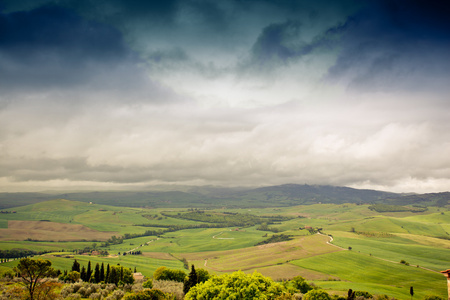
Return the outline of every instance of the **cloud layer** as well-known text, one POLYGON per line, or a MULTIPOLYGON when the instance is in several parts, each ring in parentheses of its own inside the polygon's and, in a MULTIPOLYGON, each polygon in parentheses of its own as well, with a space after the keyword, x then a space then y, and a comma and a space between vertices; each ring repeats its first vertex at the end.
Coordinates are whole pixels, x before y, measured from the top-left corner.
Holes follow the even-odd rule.
POLYGON ((41 190, 64 186, 68 188, 113 188, 146 187, 153 184, 199 184, 256 186, 289 183, 328 184, 380 189, 402 192, 427 192, 448 190, 450 179, 450 132, 448 96, 450 39, 449 4, 418 1, 321 1, 314 3, 307 1, 176 1, 42 1, 0 1, 0 181, 3 191, 41 190))

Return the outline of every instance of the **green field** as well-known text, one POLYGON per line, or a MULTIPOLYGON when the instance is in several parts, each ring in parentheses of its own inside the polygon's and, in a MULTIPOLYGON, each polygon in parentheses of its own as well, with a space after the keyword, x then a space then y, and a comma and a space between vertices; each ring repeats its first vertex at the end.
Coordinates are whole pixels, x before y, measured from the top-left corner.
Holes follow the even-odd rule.
POLYGON ((316 283, 322 287, 332 289, 342 289, 365 290, 373 294, 387 294, 402 299, 408 298, 410 285, 414 287, 414 291, 418 298, 422 298, 429 294, 435 294, 445 298, 447 292, 445 279, 440 273, 425 270, 412 266, 408 266, 401 264, 395 264, 352 251, 342 251, 298 260, 293 262, 297 266, 338 277, 340 281, 320 282, 316 283))
MULTIPOLYGON (((42 256, 52 262, 53 266, 62 270, 69 270, 75 258, 84 266, 89 259, 91 263, 118 264, 138 271, 150 277, 158 267, 163 266, 175 269, 184 269, 182 259, 217 274, 241 270, 248 272, 259 271, 276 279, 287 279, 300 275, 333 293, 345 294, 348 289, 367 291, 374 294, 385 294, 398 299, 409 299, 409 287, 414 286, 416 300, 430 294, 445 296, 446 290, 445 277, 437 272, 450 267, 450 240, 447 235, 450 230, 450 212, 431 208, 425 212, 378 213, 369 209, 369 205, 343 204, 321 204, 281 207, 234 209, 226 208, 204 211, 210 217, 200 221, 188 220, 180 217, 193 215, 185 209, 151 209, 119 207, 64 200, 53 200, 15 208, 16 213, 0 214, 0 250, 27 249, 38 251, 67 251, 64 255, 47 254, 42 256), (236 223, 247 216, 256 222, 265 222, 271 216, 286 216, 286 220, 267 224, 270 229, 292 236, 292 241, 260 246, 255 245, 271 236, 274 232, 258 230, 260 223, 250 226, 227 226, 213 221, 221 219, 236 223), (21 233, 22 240, 8 240, 11 221, 35 221, 35 223, 23 223, 29 227, 29 233, 42 238, 35 241, 26 241, 26 233, 21 233), (48 241, 59 229, 64 224, 69 232, 73 228, 86 234, 84 241, 48 241), (138 236, 101 248, 102 242, 88 238, 96 232, 105 235, 104 242, 114 233, 118 237, 128 234, 138 236), (106 256, 73 255, 75 251, 86 247, 106 250, 112 255, 106 256), (333 245, 326 244, 330 237, 314 234, 317 228, 334 237, 333 245), (134 249, 142 251, 142 255, 116 255, 134 249), (217 228, 172 229, 175 226, 200 226, 217 228), (162 235, 143 235, 147 231, 169 230, 162 235), (400 264, 401 259, 410 265, 400 264), (234 214, 240 218, 233 218, 234 214)), ((0 264, 1 269, 13 267, 17 261, 0 264)), ((19 230, 21 223, 11 223, 19 230)))

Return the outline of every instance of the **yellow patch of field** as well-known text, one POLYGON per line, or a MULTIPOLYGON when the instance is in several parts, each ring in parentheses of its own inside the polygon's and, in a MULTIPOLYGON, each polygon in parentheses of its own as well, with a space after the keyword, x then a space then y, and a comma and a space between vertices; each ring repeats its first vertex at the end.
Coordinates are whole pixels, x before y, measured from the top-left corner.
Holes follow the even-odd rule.
POLYGON ((400 237, 406 238, 415 242, 422 245, 435 247, 444 248, 450 249, 450 240, 441 239, 427 236, 420 235, 406 234, 397 233, 396 235, 400 237))
POLYGON ((251 269, 244 272, 247 273, 252 273, 256 271, 267 277, 269 277, 276 281, 289 280, 297 276, 301 276, 308 280, 327 280, 335 277, 332 277, 326 274, 321 273, 311 270, 304 269, 299 267, 292 264, 287 263, 287 264, 278 265, 260 268, 251 269))
POLYGON ((41 221, 27 221, 9 220, 7 229, 0 229, 0 241, 19 240, 24 240, 28 239, 44 241, 52 240, 53 241, 69 241, 92 240, 107 240, 113 235, 117 235, 117 232, 100 232, 79 224, 71 224, 41 221))
POLYGON ((314 235, 309 236, 300 236, 290 241, 269 244, 247 248, 224 251, 219 251, 192 253, 177 254, 177 256, 186 258, 191 263, 214 272, 231 272, 239 270, 251 270, 265 268, 285 264, 292 260, 333 252, 342 251, 331 245, 325 244, 329 240, 329 236, 314 235))

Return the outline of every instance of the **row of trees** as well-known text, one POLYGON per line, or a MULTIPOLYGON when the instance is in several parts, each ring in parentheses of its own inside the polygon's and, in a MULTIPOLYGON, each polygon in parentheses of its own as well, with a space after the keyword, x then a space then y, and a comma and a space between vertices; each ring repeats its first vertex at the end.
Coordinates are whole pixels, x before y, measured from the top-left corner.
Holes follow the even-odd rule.
POLYGON ((118 265, 116 266, 107 264, 106 269, 102 261, 101 267, 99 263, 96 264, 94 269, 92 269, 90 260, 88 263, 87 268, 80 266, 79 262, 75 259, 72 266, 72 270, 69 272, 65 271, 60 277, 61 280, 68 282, 75 282, 80 279, 85 282, 98 283, 104 282, 105 283, 112 283, 117 285, 128 284, 132 284, 134 280, 131 269, 118 265))
POLYGON ((171 214, 167 213, 160 213, 163 215, 169 217, 189 220, 208 223, 213 223, 217 225, 221 225, 223 227, 247 227, 265 223, 270 225, 275 223, 289 220, 294 218, 293 217, 283 216, 258 216, 249 214, 231 213, 227 213, 207 212, 200 210, 191 211, 184 213, 171 214))
POLYGON ((24 258, 36 255, 39 255, 44 254, 49 252, 47 251, 37 251, 21 249, 12 249, 10 250, 0 250, 0 257, 1 259, 5 259, 24 258))

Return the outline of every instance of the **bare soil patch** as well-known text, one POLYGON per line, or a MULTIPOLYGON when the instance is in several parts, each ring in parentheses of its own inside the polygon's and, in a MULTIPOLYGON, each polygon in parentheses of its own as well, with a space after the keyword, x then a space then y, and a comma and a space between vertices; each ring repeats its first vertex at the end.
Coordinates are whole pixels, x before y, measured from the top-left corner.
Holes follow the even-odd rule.
POLYGON ((0 241, 9 241, 14 240, 19 241, 28 239, 42 241, 70 241, 93 240, 97 240, 101 241, 109 239, 113 235, 117 235, 117 232, 101 232, 79 224, 71 224, 51 222, 41 221, 20 221, 14 220, 8 222, 8 229, 0 229, 0 241))

